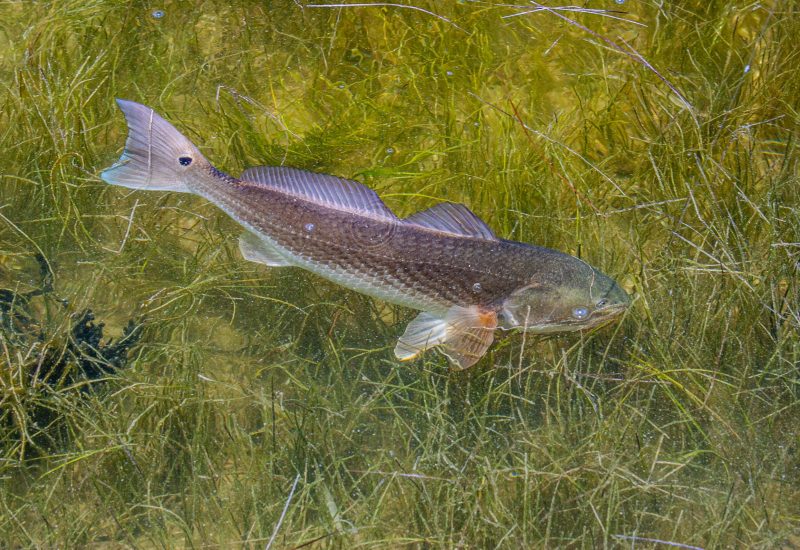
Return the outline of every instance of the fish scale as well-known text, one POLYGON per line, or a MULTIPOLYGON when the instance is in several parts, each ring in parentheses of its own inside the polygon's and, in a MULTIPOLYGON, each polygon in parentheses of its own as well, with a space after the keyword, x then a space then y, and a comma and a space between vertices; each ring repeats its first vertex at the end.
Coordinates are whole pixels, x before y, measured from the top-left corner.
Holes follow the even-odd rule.
POLYGON ((237 181, 223 186, 213 180, 207 188, 197 184, 199 194, 214 202, 233 218, 252 231, 268 235, 275 244, 293 257, 293 262, 313 272, 337 282, 345 282, 356 290, 409 307, 440 309, 449 305, 443 294, 448 288, 437 288, 424 284, 423 274, 411 267, 407 268, 408 278, 400 277, 396 274, 403 263, 401 259, 360 250, 359 243, 346 240, 348 235, 346 231, 333 234, 331 228, 350 222, 337 212, 328 212, 322 209, 318 212, 278 191, 262 187, 250 187, 243 196, 242 188, 248 186, 237 181), (304 229, 306 219, 316 219, 314 232, 311 236, 304 229), (247 195, 258 194, 256 198, 247 195), (336 236, 344 237, 337 241, 336 236))
MULTIPOLYGON (((384 244, 380 252, 366 249, 362 241, 353 239, 348 227, 355 223, 353 214, 330 209, 298 201, 277 190, 241 182, 224 186, 212 181, 207 189, 198 186, 198 193, 213 201, 240 223, 269 236, 279 246, 301 261, 307 269, 322 274, 332 271, 351 278, 373 278, 373 284, 363 281, 363 286, 370 286, 382 299, 387 286, 401 293, 411 291, 423 307, 479 304, 480 300, 471 289, 480 278, 496 277, 498 282, 507 282, 502 287, 487 281, 488 289, 497 288, 497 293, 485 293, 484 302, 489 303, 522 281, 506 273, 496 275, 483 263, 497 261, 484 254, 482 262, 472 261, 455 269, 454 253, 459 247, 458 242, 443 242, 435 233, 419 228, 405 228, 396 220, 380 221, 361 216, 357 222, 365 227, 374 227, 376 233, 384 233, 381 226, 392 224, 400 226, 384 244), (303 229, 307 219, 315 219, 315 228, 311 235, 303 229), (418 255, 420 249, 427 251, 425 260, 418 255)), ((473 244, 486 250, 488 243, 477 241, 473 244)), ((461 253, 468 244, 460 243, 461 253)))

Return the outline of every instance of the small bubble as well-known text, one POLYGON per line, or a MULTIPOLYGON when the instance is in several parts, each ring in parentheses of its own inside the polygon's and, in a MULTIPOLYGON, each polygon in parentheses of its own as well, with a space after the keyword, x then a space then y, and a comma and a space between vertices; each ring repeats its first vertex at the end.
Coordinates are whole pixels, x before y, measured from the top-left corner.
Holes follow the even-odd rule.
POLYGON ((165 15, 165 11, 158 9, 151 12, 151 16, 155 19, 160 19, 164 17, 165 15))
POLYGON ((744 71, 743 71, 745 74, 749 72, 751 68, 751 66, 749 64, 744 67, 744 71))
POLYGON ((313 232, 315 228, 315 224, 311 223, 306 223, 304 226, 305 231, 311 233, 309 232, 313 232))
POLYGON ((480 282, 477 282, 473 284, 472 288, 473 292, 479 293, 482 289, 482 286, 480 282))
POLYGON ((446 73, 447 76, 453 76, 453 71, 449 70, 447 70, 446 73))
POLYGON ((389 146, 386 150, 386 153, 391 155, 392 154, 395 152, 394 148, 390 147, 389 146))
POLYGON ((477 121, 476 121, 472 123, 474 127, 479 127, 480 125, 481 124, 477 121))
POLYGON ((345 88, 345 84, 343 83, 338 84, 338 89, 343 89, 345 88))
POLYGON ((615 0, 615 4, 616 3, 620 5, 625 3, 627 1, 625 0, 615 0))

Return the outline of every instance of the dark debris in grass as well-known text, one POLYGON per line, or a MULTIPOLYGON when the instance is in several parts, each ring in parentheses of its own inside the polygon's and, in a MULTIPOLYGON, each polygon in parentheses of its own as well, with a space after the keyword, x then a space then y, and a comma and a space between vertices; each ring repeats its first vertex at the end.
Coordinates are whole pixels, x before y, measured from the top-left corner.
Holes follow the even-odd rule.
POLYGON ((95 314, 88 308, 69 317, 66 334, 55 333, 42 318, 42 308, 34 307, 31 301, 37 298, 52 303, 61 311, 68 309, 67 300, 55 298, 50 267, 42 255, 36 254, 36 259, 41 268, 42 282, 40 287, 24 293, 5 288, 0 290, 0 339, 7 358, 20 358, 4 366, 2 396, 0 400, 0 423, 4 428, 2 437, 20 441, 20 456, 24 456, 28 441, 34 449, 67 445, 65 424, 69 419, 69 411, 58 412, 65 399, 69 401, 70 394, 96 392, 102 383, 127 365, 130 349, 138 343, 142 335, 143 323, 131 319, 123 330, 122 336, 116 341, 112 338, 104 340, 104 322, 95 323, 95 314))

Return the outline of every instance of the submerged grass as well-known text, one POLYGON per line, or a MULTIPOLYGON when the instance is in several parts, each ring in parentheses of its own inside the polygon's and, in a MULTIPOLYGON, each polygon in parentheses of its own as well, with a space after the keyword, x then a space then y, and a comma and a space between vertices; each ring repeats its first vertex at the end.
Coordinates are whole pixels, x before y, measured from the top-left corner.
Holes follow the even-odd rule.
POLYGON ((593 547, 681 545, 771 547, 800 545, 798 423, 800 199, 796 143, 800 97, 800 19, 793 2, 625 3, 604 14, 554 6, 422 2, 409 9, 393 6, 310 8, 296 2, 202 2, 189 11, 180 3, 70 1, 0 4, 0 465, 0 538, 6 546, 256 546, 593 547), (116 158, 125 134, 113 97, 143 101, 176 122, 216 165, 232 174, 254 164, 285 164, 359 178, 374 188, 400 216, 446 199, 467 204, 503 236, 565 250, 616 276, 638 298, 622 323, 593 334, 541 339, 507 334, 472 371, 452 374, 435 354, 407 366, 393 360, 391 349, 412 313, 339 289, 297 269, 268 271, 239 258, 236 225, 198 197, 160 193, 130 193, 102 184, 96 174, 116 158), (96 380, 38 384, 30 372, 67 345, 76 314, 91 308, 117 338, 131 318, 144 321, 143 335, 126 368, 96 380), (54 277, 44 293, 39 258, 44 258, 54 277))

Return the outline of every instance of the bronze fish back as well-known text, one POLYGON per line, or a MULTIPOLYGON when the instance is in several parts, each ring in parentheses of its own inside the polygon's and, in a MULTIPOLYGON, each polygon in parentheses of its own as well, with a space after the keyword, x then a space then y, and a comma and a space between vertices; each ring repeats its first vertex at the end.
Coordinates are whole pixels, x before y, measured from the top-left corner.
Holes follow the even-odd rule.
POLYGON ((514 290, 529 283, 532 275, 531 266, 539 266, 539 275, 545 281, 553 272, 573 263, 574 258, 554 250, 501 239, 489 240, 483 238, 449 234, 412 224, 397 218, 382 218, 355 214, 327 207, 292 196, 263 184, 229 179, 224 186, 214 185, 199 191, 248 228, 271 237, 274 243, 304 261, 308 268, 323 275, 327 269, 349 276, 374 280, 375 292, 362 291, 386 300, 420 309, 445 309, 453 305, 494 307, 514 290))

